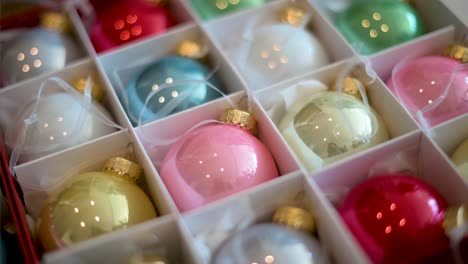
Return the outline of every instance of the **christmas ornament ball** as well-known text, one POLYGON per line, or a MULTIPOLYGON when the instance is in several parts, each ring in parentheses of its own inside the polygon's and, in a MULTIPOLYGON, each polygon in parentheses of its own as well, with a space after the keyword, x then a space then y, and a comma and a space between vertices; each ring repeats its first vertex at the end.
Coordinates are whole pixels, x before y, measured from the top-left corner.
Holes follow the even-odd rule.
POLYGON ((202 82, 187 82, 162 89, 159 86, 172 84, 178 81, 187 81, 191 80, 198 81, 206 81, 222 91, 223 89, 222 84, 209 68, 198 61, 188 58, 177 56, 168 56, 162 58, 151 64, 129 81, 127 85, 126 90, 128 97, 128 110, 129 116, 133 124, 137 125, 146 101, 151 92, 158 91, 148 102, 146 108, 141 117, 141 121, 146 122, 159 119, 171 114, 176 113, 221 97, 220 93, 202 82), (163 113, 162 108, 167 109, 168 105, 174 105, 172 109, 168 112, 163 113), (180 95, 185 92, 189 93, 185 98, 181 99, 180 95), (173 104, 175 100, 178 104, 173 104))
POLYGON ((38 222, 38 233, 41 244, 46 251, 58 249, 118 230, 155 218, 157 215, 150 199, 136 183, 142 172, 141 166, 123 158, 115 157, 108 160, 102 172, 88 172, 69 178, 58 190, 53 193, 48 202, 41 212, 40 218, 38 222))
POLYGON ((195 10, 198 14, 203 20, 207 20, 230 13, 249 8, 258 7, 265 3, 265 0, 192 0, 192 5, 195 10))
POLYGON ((447 208, 447 203, 439 193, 429 185, 415 177, 403 174, 375 176, 361 183, 350 191, 338 209, 343 220, 361 246, 375 263, 419 263, 430 260, 432 256, 447 250, 449 245, 443 226, 444 215, 447 208))

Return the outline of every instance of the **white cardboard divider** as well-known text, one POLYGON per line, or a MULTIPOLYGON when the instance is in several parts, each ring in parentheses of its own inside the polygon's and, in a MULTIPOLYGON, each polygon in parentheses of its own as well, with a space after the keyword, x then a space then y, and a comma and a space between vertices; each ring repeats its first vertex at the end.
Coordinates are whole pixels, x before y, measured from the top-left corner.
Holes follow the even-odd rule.
POLYGON ((81 243, 73 247, 60 251, 53 252, 45 255, 43 259, 45 263, 49 264, 70 263, 107 263, 124 264, 133 263, 129 261, 133 257, 144 255, 157 256, 163 256, 168 259, 169 263, 197 263, 194 261, 195 256, 187 246, 187 239, 182 233, 178 225, 176 218, 172 216, 166 216, 114 233, 81 243))

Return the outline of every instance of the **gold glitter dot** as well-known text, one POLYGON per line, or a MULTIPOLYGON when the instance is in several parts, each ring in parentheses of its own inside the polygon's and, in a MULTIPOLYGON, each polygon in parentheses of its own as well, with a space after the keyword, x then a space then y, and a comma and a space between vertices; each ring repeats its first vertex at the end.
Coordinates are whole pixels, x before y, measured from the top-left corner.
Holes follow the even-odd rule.
POLYGON ((172 84, 173 83, 173 79, 170 77, 166 79, 166 84, 172 84))
POLYGON ((230 3, 234 5, 238 4, 240 1, 241 0, 229 0, 229 4, 230 3))
POLYGON ((278 44, 274 44, 273 46, 273 50, 277 52, 279 52, 281 50, 281 46, 278 44))
POLYGON ((157 91, 159 88, 158 84, 154 84, 152 87, 153 92, 154 91, 157 91))
POLYGON ((268 51, 264 50, 262 52, 261 50, 260 56, 264 59, 269 58, 270 55, 268 51))
POLYGON ((370 25, 370 24, 369 20, 365 19, 361 21, 363 22, 361 23, 364 28, 368 28, 370 25))
POLYGON ((19 53, 17 56, 17 60, 19 61, 23 61, 25 57, 24 53, 19 53))
POLYGON ((38 49, 35 47, 34 47, 30 50, 30 54, 33 55, 33 56, 38 54, 38 49))
POLYGON ((270 61, 269 63, 268 61, 268 68, 272 69, 272 70, 276 68, 277 66, 275 62, 274 61, 270 61))
POLYGON ((288 57, 284 56, 283 55, 280 59, 281 63, 285 64, 288 63, 288 57))
POLYGON ((381 14, 377 12, 376 11, 373 15, 373 18, 377 21, 381 20, 381 14))
POLYGON ((222 10, 223 9, 227 8, 228 4, 229 5, 228 1, 224 0, 217 0, 216 2, 216 6, 220 9, 222 10))
POLYGON ((36 67, 37 68, 41 66, 42 65, 41 60, 35 60, 33 64, 35 68, 36 67))
POLYGON ((388 32, 389 30, 389 26, 387 24, 383 24, 382 26, 381 24, 381 28, 382 32, 388 32))
POLYGON ((372 38, 376 38, 378 35, 377 31, 373 29, 370 31, 370 35, 372 38))
POLYGON ((171 94, 173 98, 177 97, 178 96, 178 92, 177 91, 173 91, 171 94))
POLYGON ((159 101, 160 103, 164 103, 165 101, 165 99, 162 95, 160 98, 159 96, 159 101))
POLYGON ((24 72, 28 72, 30 68, 29 65, 25 64, 24 66, 23 64, 22 71, 24 72))

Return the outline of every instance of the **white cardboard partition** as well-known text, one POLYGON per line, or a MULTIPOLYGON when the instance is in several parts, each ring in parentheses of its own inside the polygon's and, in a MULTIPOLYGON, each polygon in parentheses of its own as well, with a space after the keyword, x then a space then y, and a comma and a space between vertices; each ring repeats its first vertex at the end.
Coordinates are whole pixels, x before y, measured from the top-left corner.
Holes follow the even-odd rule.
MULTIPOLYGON (((157 140, 178 137, 200 121, 216 118, 229 106, 227 98, 237 105, 252 87, 248 87, 243 76, 226 51, 227 40, 237 36, 253 17, 264 23, 278 21, 278 13, 292 2, 285 0, 270 1, 262 7, 242 11, 203 22, 192 9, 190 0, 171 0, 170 9, 183 22, 164 34, 143 39, 100 54, 96 53, 88 36, 88 16, 80 16, 87 7, 67 0, 66 10, 72 21, 76 36, 89 57, 73 63, 62 70, 46 74, 0 89, 0 117, 13 113, 35 95, 38 88, 47 78, 55 76, 68 81, 86 76, 89 72, 96 72, 107 92, 103 104, 124 129, 96 140, 15 167, 19 179, 27 179, 40 182, 50 178, 59 179, 64 175, 71 175, 100 168, 107 157, 124 153, 131 142, 137 159, 144 169, 145 176, 141 186, 151 197, 158 210, 163 216, 136 226, 81 243, 60 251, 44 254, 42 259, 47 263, 127 263, 130 256, 150 248, 165 251, 171 263, 210 263, 200 243, 203 234, 215 234, 220 224, 241 221, 244 227, 257 222, 267 221, 278 206, 296 202, 315 213, 320 240, 335 263, 367 263, 369 260, 344 225, 333 206, 354 186, 364 180, 377 162, 402 154, 406 161, 416 165, 416 175, 434 187, 452 204, 468 201, 468 184, 458 174, 449 158, 455 147, 468 136, 467 115, 446 122, 428 131, 422 131, 384 84, 394 65, 406 56, 419 56, 439 53, 446 45, 458 40, 468 27, 457 19, 462 9, 468 10, 468 4, 434 0, 413 0, 429 31, 418 38, 367 57, 378 77, 368 88, 368 96, 372 105, 388 126, 392 139, 375 147, 335 163, 313 175, 306 176, 301 170, 302 166, 280 134, 276 126, 277 120, 272 120, 268 113, 268 99, 289 86, 303 80, 318 79, 329 86, 356 53, 333 26, 333 12, 346 6, 353 0, 313 1, 298 0, 293 1, 312 16, 307 29, 318 37, 332 59, 331 63, 315 71, 307 71, 255 92, 249 105, 259 124, 259 138, 272 153, 282 176, 278 178, 227 198, 183 214, 178 211, 158 174, 158 170, 148 149, 154 147, 157 140), (132 127, 117 95, 131 76, 156 59, 173 53, 178 43, 187 39, 202 40, 209 47, 209 62, 212 66, 219 63, 219 76, 228 89, 228 96, 136 128, 132 127)), ((0 118, 0 129, 4 130, 9 124, 0 118)), ((220 240, 209 247, 212 252, 220 245, 220 240)), ((9 37, 1 32, 0 41, 9 37)))

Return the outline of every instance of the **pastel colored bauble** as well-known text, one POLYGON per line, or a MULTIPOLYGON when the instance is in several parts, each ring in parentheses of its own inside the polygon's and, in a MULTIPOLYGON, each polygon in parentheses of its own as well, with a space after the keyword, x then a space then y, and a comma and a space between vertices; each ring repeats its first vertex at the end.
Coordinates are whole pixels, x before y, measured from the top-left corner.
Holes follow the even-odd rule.
POLYGON ((278 127, 284 137, 290 146, 299 158, 308 172, 313 172, 329 164, 379 144, 385 141, 389 138, 386 126, 378 115, 374 110, 370 109, 359 100, 346 94, 340 94, 336 92, 321 92, 306 98, 302 98, 290 107, 285 115, 280 122, 278 127))
POLYGON ((458 170, 463 177, 468 181, 468 138, 463 141, 463 143, 459 146, 458 146, 452 156, 452 160, 455 164, 456 165, 458 170))
POLYGON ((338 29, 351 45, 362 54, 371 54, 418 37, 424 33, 424 26, 422 21, 418 14, 409 4, 403 1, 385 0, 373 1, 375 0, 367 0, 365 1, 357 1, 344 11, 337 15, 335 22, 338 29))
POLYGON ((28 79, 41 74, 62 69, 68 63, 81 57, 82 53, 81 49, 77 46, 76 42, 66 35, 50 29, 44 28, 38 28, 29 30, 8 41, 2 49, 3 56, 1 69, 2 79, 5 84, 9 84, 28 79))
POLYGON ((429 185, 412 176, 400 174, 376 176, 366 180, 352 189, 345 198, 338 210, 345 223, 374 263, 452 263, 447 261, 437 262, 427 262, 446 253, 449 248, 449 240, 446 236, 442 225, 447 204, 443 197, 429 185))
POLYGON ((247 189, 277 177, 278 173, 273 157, 261 141, 245 129, 237 126, 225 124, 212 124, 195 129, 187 133, 171 146, 164 159, 159 171, 162 179, 180 211, 184 212, 247 189))
POLYGON ((216 252, 211 263, 216 264, 259 263, 286 263, 303 264, 328 263, 319 243, 314 237, 306 233, 292 229, 276 224, 257 224, 237 233, 231 238, 216 252))
POLYGON ((221 83, 211 70, 204 65, 195 60, 187 58, 175 56, 169 56, 160 59, 147 67, 140 73, 130 80, 127 85, 126 90, 128 97, 128 114, 133 124, 137 125, 141 114, 141 123, 152 121, 194 107, 221 97, 220 93, 204 83, 198 83, 194 82, 181 84, 161 89, 160 86, 166 84, 171 84, 178 81, 191 80, 197 80, 201 81, 206 80, 217 88, 223 90, 221 83), (146 101, 151 92, 159 90, 148 102, 146 106, 146 110, 142 113, 146 101), (188 91, 189 95, 180 100, 179 95, 188 91), (174 104, 172 110, 167 111, 168 104, 174 104), (161 112, 163 108, 166 109, 165 113, 161 112))
POLYGON ((192 5, 195 10, 202 19, 206 20, 210 19, 227 14, 241 10, 260 6, 265 3, 265 0, 192 0, 192 5))
POLYGON ((456 70, 460 64, 456 60, 440 56, 428 56, 414 59, 396 65, 392 77, 388 80, 387 84, 390 89, 416 119, 420 124, 423 121, 430 126, 434 126, 441 123, 463 114, 468 113, 468 85, 467 81, 468 75, 468 70, 456 70), (438 99, 446 93, 445 98, 439 103, 438 99), (427 110, 432 103, 436 104, 433 109, 427 110), (455 71, 455 75, 450 86, 449 86, 452 75, 455 71), (423 120, 417 115, 418 111, 422 113, 423 120))
POLYGON ((259 89, 305 72, 314 70, 327 64, 329 60, 325 50, 315 36, 304 29, 287 24, 277 24, 273 25, 263 26, 254 31, 249 45, 242 45, 234 49, 232 56, 236 58, 238 67, 243 73, 253 89, 259 89))
POLYGON ((121 158, 111 158, 107 163, 103 171, 87 172, 70 178, 50 197, 48 202, 42 210, 38 223, 38 234, 42 247, 47 251, 59 249, 115 231, 123 229, 155 218, 157 215, 150 199, 135 182, 141 173, 141 168, 135 169, 135 164, 121 158), (140 172, 135 174, 136 169, 140 172))
MULTIPOLYGON (((96 113, 99 112, 111 120, 110 114, 101 106, 93 101, 88 110, 77 100, 85 100, 66 93, 55 93, 41 98, 37 104, 36 113, 36 120, 28 126, 23 149, 20 156, 21 161, 28 161, 72 147, 103 136, 112 133, 115 129, 105 124, 96 113)), ((24 121, 29 118, 34 109, 36 101, 26 106, 23 112, 15 119, 17 123, 13 126, 14 128, 8 136, 6 142, 12 150, 20 133, 24 127, 24 121)))
POLYGON ((90 30, 90 37, 97 52, 99 52, 114 48, 120 45, 128 43, 135 40, 149 36, 161 34, 167 31, 168 28, 175 24, 174 20, 169 12, 159 4, 151 4, 150 1, 138 0, 125 0, 109 3, 104 9, 99 11, 97 20, 90 30))

